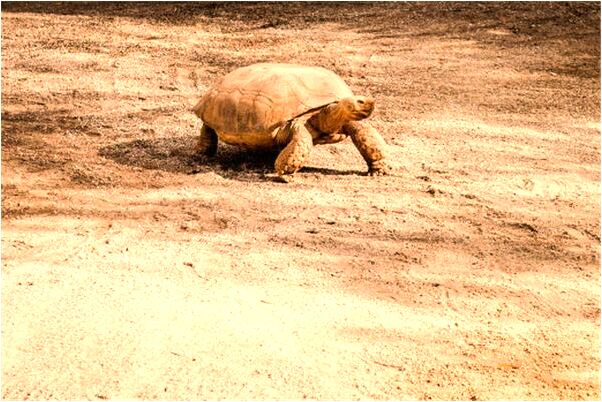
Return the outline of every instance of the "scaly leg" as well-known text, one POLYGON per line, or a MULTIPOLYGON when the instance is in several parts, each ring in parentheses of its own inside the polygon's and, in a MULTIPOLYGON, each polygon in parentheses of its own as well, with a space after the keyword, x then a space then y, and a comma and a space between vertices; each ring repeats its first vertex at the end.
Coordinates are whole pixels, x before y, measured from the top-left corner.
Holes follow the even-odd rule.
POLYGON ((368 175, 384 175, 390 173, 391 167, 388 161, 388 156, 387 145, 380 134, 372 127, 368 124, 352 121, 343 125, 341 131, 351 137, 354 144, 368 165, 369 168, 368 175))
POLYGON ((312 134, 308 131, 303 122, 294 121, 289 123, 290 139, 286 147, 279 154, 275 162, 275 168, 276 172, 281 179, 286 182, 290 181, 293 174, 299 170, 303 166, 309 155, 313 145, 312 134))
POLYGON ((215 131, 211 128, 205 124, 203 124, 200 135, 199 140, 195 148, 195 152, 198 154, 202 154, 208 156, 214 156, 217 152, 218 141, 218 137, 215 131))
POLYGON ((342 141, 346 139, 347 135, 340 133, 333 133, 335 134, 330 134, 321 136, 313 140, 314 145, 331 144, 337 143, 342 141))

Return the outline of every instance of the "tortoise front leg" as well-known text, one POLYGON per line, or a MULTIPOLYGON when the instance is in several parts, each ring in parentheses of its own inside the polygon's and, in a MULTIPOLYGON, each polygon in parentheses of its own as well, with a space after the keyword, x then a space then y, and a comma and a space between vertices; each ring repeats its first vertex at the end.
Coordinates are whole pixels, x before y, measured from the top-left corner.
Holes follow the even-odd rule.
POLYGON ((388 154, 387 145, 380 134, 374 128, 367 124, 355 121, 351 121, 343 125, 341 131, 345 134, 351 137, 354 144, 368 165, 369 168, 368 175, 384 175, 390 173, 391 167, 388 161, 388 154))
POLYGON ((211 128, 205 124, 203 124, 198 142, 194 149, 197 154, 202 154, 208 156, 213 156, 217 153, 218 139, 217 133, 211 128))
POLYGON ((313 139, 311 134, 305 126, 303 122, 294 121, 289 124, 288 130, 290 130, 290 139, 288 143, 278 156, 275 162, 275 170, 281 180, 287 182, 292 179, 292 175, 296 172, 303 166, 309 155, 313 145, 313 139))
POLYGON ((314 139, 313 141, 314 145, 332 144, 340 142, 344 140, 348 137, 346 134, 340 133, 332 133, 334 134, 329 134, 320 136, 314 139))

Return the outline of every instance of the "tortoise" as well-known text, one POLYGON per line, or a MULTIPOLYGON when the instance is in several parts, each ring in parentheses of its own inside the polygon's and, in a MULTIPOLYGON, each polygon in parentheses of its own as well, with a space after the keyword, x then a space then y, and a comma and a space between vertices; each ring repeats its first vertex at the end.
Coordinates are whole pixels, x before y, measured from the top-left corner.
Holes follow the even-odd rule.
POLYGON ((307 160, 313 145, 336 143, 350 137, 369 167, 368 175, 380 175, 389 173, 390 167, 387 157, 387 145, 379 133, 372 127, 359 121, 369 117, 374 109, 374 99, 362 96, 355 96, 343 80, 336 73, 321 67, 274 63, 259 63, 236 69, 223 77, 202 97, 192 110, 203 122, 195 153, 213 156, 217 153, 218 139, 226 143, 256 150, 278 150, 279 154, 274 163, 276 172, 283 181, 289 181, 307 160))

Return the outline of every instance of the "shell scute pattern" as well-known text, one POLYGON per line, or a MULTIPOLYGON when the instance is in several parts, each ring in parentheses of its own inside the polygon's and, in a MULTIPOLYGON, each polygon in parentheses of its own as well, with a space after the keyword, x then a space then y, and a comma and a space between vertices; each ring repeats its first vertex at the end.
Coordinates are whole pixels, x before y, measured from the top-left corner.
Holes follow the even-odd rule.
POLYGON ((238 69, 227 75, 214 86, 199 102, 193 110, 202 120, 218 132, 230 134, 270 133, 287 121, 307 112, 353 94, 341 78, 332 72, 322 68, 282 64, 262 63, 238 69))

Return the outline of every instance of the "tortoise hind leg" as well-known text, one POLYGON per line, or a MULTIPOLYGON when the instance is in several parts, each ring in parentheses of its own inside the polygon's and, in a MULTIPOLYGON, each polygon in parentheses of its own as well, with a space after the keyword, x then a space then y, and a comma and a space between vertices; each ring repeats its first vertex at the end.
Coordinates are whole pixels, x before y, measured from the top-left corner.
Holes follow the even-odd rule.
POLYGON ((303 122, 292 122, 290 125, 290 139, 286 147, 279 154, 275 162, 275 169, 280 179, 286 182, 290 181, 292 175, 296 172, 303 166, 309 155, 313 145, 313 139, 311 133, 308 131, 303 122))
POLYGON ((218 139, 217 133, 211 128, 205 124, 203 124, 200 134, 199 140, 195 148, 195 152, 198 154, 202 154, 208 156, 213 156, 217 153, 218 139))

